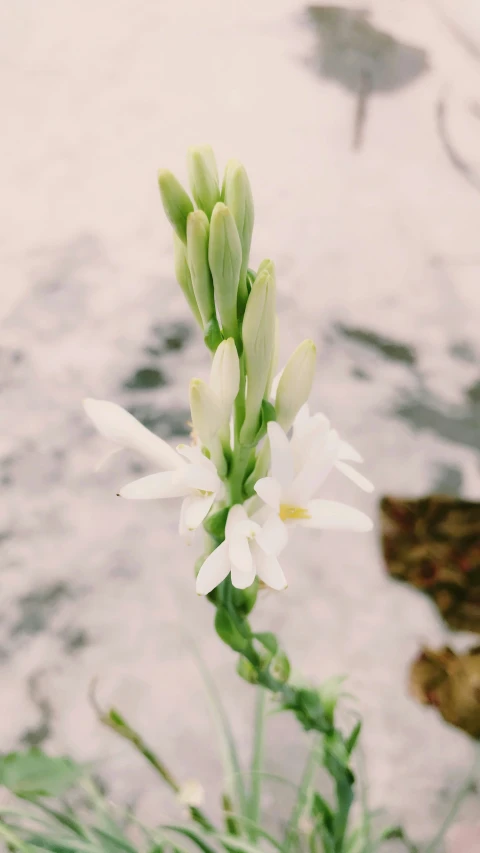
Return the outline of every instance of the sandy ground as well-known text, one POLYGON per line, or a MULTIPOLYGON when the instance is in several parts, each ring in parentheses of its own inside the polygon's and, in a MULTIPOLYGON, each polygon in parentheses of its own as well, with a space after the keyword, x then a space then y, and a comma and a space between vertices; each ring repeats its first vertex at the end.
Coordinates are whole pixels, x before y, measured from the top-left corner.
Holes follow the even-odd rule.
MULTIPOLYGON (((187 417, 187 380, 206 375, 209 362, 172 275, 171 236, 157 197, 156 168, 166 165, 184 178, 186 146, 208 140, 223 164, 235 155, 249 170, 256 201, 253 265, 267 255, 277 261, 283 357, 302 337, 314 337, 321 359, 313 401, 366 457, 366 474, 378 484, 376 496, 359 495, 340 478, 329 483, 329 496, 351 501, 376 515, 378 497, 385 493, 416 496, 441 488, 479 499, 478 406, 468 392, 478 380, 480 194, 475 187, 480 147, 480 65, 474 49, 480 23, 474 4, 453 0, 434 5, 418 0, 371 0, 370 31, 390 34, 398 48, 392 60, 389 41, 342 53, 342 26, 308 16, 299 0, 206 0, 100 0, 20 0, 0 4, 2 131, 0 138, 1 204, 0 472, 3 490, 0 511, 0 661, 1 685, 0 751, 29 742, 99 763, 115 799, 137 803, 141 814, 153 820, 176 812, 171 799, 132 751, 98 726, 87 701, 88 684, 97 676, 102 697, 115 699, 181 777, 196 776, 206 783, 210 807, 218 796, 220 768, 204 688, 180 627, 186 624, 220 684, 246 757, 253 691, 235 676, 233 656, 213 636, 211 607, 195 596, 191 570, 194 555, 176 536, 177 506, 119 502, 114 490, 143 467, 136 459, 121 457, 98 477, 92 471, 104 445, 83 417, 80 400, 87 395, 115 400, 132 408, 167 438, 182 435, 187 417), (372 82, 361 148, 352 150, 356 97, 350 91, 358 63, 372 82), (395 358, 377 334, 404 346, 395 358)), ((259 604, 256 625, 278 631, 295 665, 315 680, 344 672, 365 721, 364 745, 372 805, 420 839, 430 834, 473 759, 473 744, 408 698, 405 681, 409 662, 422 642, 468 646, 469 636, 451 636, 425 598, 386 579, 377 537, 312 533, 293 542, 284 560, 290 583, 287 595, 266 595, 259 604)), ((299 776, 306 741, 285 719, 273 717, 268 736, 268 770, 299 776)), ((265 804, 271 814, 284 815, 284 793, 272 786, 265 804)))

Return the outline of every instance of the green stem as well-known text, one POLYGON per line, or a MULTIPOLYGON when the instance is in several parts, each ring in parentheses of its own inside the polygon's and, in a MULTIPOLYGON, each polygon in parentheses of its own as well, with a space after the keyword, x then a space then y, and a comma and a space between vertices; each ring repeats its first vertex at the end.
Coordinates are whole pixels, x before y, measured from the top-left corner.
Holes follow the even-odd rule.
POLYGON ((473 767, 464 783, 460 788, 455 797, 438 831, 430 843, 428 844, 423 853, 438 853, 439 846, 443 841, 446 833, 453 822, 465 798, 476 790, 476 777, 480 761, 480 748, 477 747, 476 755, 473 767))
MULTIPOLYGON (((263 762, 265 710, 266 702, 266 690, 260 686, 257 690, 255 710, 254 738, 253 751, 251 765, 251 788, 249 806, 249 816, 252 821, 258 824, 260 822, 261 808, 261 793, 262 783, 261 770, 263 762)), ((252 832, 252 840, 256 840, 256 834, 252 832)))
POLYGON ((234 440, 233 461, 228 480, 229 480, 230 504, 243 503, 244 498, 243 489, 243 483, 250 459, 251 449, 252 448, 240 445, 240 433, 245 415, 245 395, 246 379, 244 359, 242 355, 240 359, 240 382, 239 391, 235 400, 234 407, 234 440))
MULTIPOLYGON (((90 699, 93 706, 101 723, 115 732, 133 745, 153 767, 172 791, 176 794, 180 793, 181 787, 166 766, 156 755, 145 742, 141 736, 125 721, 114 708, 105 713, 97 704, 93 689, 90 692, 90 699)), ((208 831, 215 829, 208 818, 197 807, 189 806, 190 817, 208 831)))
POLYGON ((7 825, 0 821, 0 837, 3 837, 7 843, 15 849, 22 851, 25 853, 29 853, 32 849, 30 845, 20 839, 7 825))
POLYGON ((308 800, 309 793, 311 789, 315 771, 318 761, 319 739, 315 737, 311 748, 309 752, 301 782, 297 799, 294 806, 287 828, 285 842, 285 850, 290 850, 298 835, 298 825, 308 800))
POLYGON ((240 431, 245 417, 245 400, 246 378, 244 356, 240 356, 240 380, 239 391, 235 400, 234 407, 234 446, 235 452, 238 448, 240 431))

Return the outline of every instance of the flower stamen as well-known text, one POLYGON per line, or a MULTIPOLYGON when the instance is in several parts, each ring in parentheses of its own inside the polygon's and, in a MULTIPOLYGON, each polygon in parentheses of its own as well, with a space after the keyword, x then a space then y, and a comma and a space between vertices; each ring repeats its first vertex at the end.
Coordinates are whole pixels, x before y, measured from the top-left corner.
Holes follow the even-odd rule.
POLYGON ((311 518, 310 514, 306 508, 287 504, 281 504, 280 509, 279 516, 282 521, 293 520, 307 520, 311 518))

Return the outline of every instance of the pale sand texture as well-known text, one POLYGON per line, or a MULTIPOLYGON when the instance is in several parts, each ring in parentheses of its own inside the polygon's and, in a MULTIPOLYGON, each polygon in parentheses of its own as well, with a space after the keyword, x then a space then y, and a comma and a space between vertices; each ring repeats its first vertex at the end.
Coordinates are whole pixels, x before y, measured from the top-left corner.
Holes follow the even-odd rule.
MULTIPOLYGON (((455 39, 430 5, 416 0, 371 0, 373 25, 426 52, 429 67, 407 86, 371 98, 362 150, 351 152, 354 99, 342 87, 320 78, 312 64, 318 42, 298 0, 206 0, 83 0, 17 0, 0 4, 2 131, 0 135, 1 205, 1 308, 4 321, 0 344, 2 501, 1 505, 0 750, 11 750, 30 730, 51 752, 70 752, 82 759, 104 759, 113 797, 138 801, 141 814, 157 820, 175 810, 147 767, 95 721, 85 696, 92 676, 100 676, 102 696, 112 696, 181 776, 202 778, 214 803, 220 783, 207 702, 192 657, 173 624, 187 623, 223 689, 245 755, 253 691, 235 676, 233 656, 213 636, 211 607, 195 596, 191 568, 194 556, 176 537, 177 506, 118 501, 114 491, 144 467, 125 454, 96 477, 92 468, 105 447, 84 418, 80 401, 87 394, 164 413, 157 430, 167 438, 187 419, 187 382, 192 375, 207 376, 208 357, 195 330, 184 350, 155 356, 144 351, 154 340, 152 326, 191 322, 172 273, 171 234, 160 207, 155 175, 158 166, 170 167, 184 179, 186 146, 208 140, 223 164, 236 155, 248 168, 256 200, 253 264, 268 255, 277 261, 283 359, 302 337, 314 337, 321 361, 313 400, 366 458, 365 471, 378 487, 372 498, 333 476, 326 492, 374 513, 382 493, 416 496, 445 484, 468 498, 479 498, 478 407, 466 393, 478 380, 480 195, 452 166, 438 136, 434 110, 438 97, 448 94, 451 139, 471 168, 480 167, 480 122, 470 107, 480 101, 480 62, 455 39), (338 324, 382 334, 412 348, 416 358, 393 359, 340 333, 338 324), (169 382, 159 390, 130 391, 123 385, 138 367, 161 367, 169 382)), ((288 594, 262 597, 254 623, 279 632, 293 662, 314 679, 349 672, 349 687, 365 720, 364 740, 372 803, 420 839, 431 832, 472 760, 472 743, 406 696, 406 672, 421 642, 467 646, 471 637, 451 637, 423 596, 386 580, 375 535, 312 534, 296 538, 283 558, 290 583, 288 594)), ((289 721, 275 716, 270 725, 268 769, 299 776, 305 744, 289 721)), ((472 39, 480 33, 475 3, 442 3, 472 39)), ((282 812, 285 792, 272 788, 269 812, 282 812)))

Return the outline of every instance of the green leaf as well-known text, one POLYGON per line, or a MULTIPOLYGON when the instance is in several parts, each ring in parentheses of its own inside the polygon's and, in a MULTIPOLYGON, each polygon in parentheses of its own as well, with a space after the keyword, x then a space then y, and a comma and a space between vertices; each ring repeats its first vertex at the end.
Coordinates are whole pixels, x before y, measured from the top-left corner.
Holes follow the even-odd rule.
POLYGON ((105 831, 98 828, 94 828, 94 832, 99 838, 106 853, 110 851, 113 853, 118 853, 118 851, 124 851, 124 853, 137 853, 134 847, 124 838, 108 833, 105 831))
POLYGON ((202 853, 217 853, 217 850, 209 844, 203 834, 196 829, 191 828, 187 826, 177 825, 162 825, 162 831, 168 831, 180 834, 192 841, 202 850, 202 853))
POLYGON ((260 422, 258 430, 252 442, 252 446, 256 446, 262 438, 266 435, 268 422, 276 420, 276 414, 274 406, 269 401, 264 399, 261 404, 260 417, 260 422))
POLYGON ((75 839, 52 837, 45 835, 29 834, 27 838, 28 844, 40 849, 49 851, 49 853, 103 853, 102 848, 81 840, 75 839))
POLYGON ((204 340, 206 345, 211 352, 215 353, 218 347, 223 340, 224 339, 219 327, 216 317, 213 317, 206 325, 204 329, 204 340))
POLYGON ((240 657, 238 661, 236 669, 239 676, 243 679, 248 683, 253 684, 258 684, 259 676, 258 672, 248 659, 244 657, 240 657))
POLYGON ((283 650, 279 650, 273 658, 271 662, 271 672, 276 680, 284 684, 288 681, 291 669, 289 659, 283 650))
POLYGON ((248 641, 240 632, 233 620, 225 609, 221 608, 217 610, 215 621, 215 628, 221 639, 235 651, 242 652, 248 647, 248 641))
POLYGON ((223 541, 225 537, 225 528, 230 507, 227 507, 220 510, 207 517, 203 524, 205 531, 219 542, 223 541))
POLYGON ((0 783, 18 796, 38 797, 47 796, 57 797, 62 795, 74 785, 84 774, 83 768, 72 760, 64 757, 50 757, 37 748, 33 748, 25 752, 11 753, 0 758, 0 783))
POLYGON ((359 736, 361 732, 362 725, 362 721, 358 721, 350 734, 346 739, 345 744, 348 754, 351 755, 356 746, 359 736))
POLYGON ((333 823, 334 817, 332 809, 325 799, 317 792, 315 792, 312 799, 312 815, 316 818, 320 818, 322 823, 331 834, 333 830, 333 823))
POLYGON ((251 612, 255 605, 258 593, 258 580, 256 577, 254 581, 250 586, 243 590, 235 588, 232 589, 232 600, 235 610, 240 613, 241 616, 245 617, 251 612))
POLYGON ((259 633, 256 633, 252 636, 259 642, 270 652, 272 656, 275 655, 278 649, 278 642, 276 637, 274 633, 268 632, 263 632, 259 633))
POLYGON ((123 727, 126 727, 126 723, 125 721, 117 710, 111 707, 108 712, 108 717, 113 724, 123 727))

